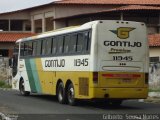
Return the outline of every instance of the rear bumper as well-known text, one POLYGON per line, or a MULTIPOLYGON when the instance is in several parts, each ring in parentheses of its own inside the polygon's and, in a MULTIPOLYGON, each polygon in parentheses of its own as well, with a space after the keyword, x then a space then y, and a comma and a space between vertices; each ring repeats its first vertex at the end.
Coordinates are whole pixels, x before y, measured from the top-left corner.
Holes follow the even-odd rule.
POLYGON ((92 88, 93 92, 92 91, 93 98, 99 98, 114 99, 144 99, 148 97, 148 89, 147 87, 145 88, 92 88))

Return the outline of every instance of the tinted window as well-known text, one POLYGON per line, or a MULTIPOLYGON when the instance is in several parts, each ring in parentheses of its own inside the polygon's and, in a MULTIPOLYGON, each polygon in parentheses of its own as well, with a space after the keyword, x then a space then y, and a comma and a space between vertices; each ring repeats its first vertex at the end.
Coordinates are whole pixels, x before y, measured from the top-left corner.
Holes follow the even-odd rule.
POLYGON ((32 46, 32 42, 28 42, 28 55, 32 55, 33 50, 32 46))
POLYGON ((39 55, 41 54, 41 40, 38 40, 37 43, 37 49, 36 54, 39 55))
POLYGON ((89 31, 85 31, 87 32, 84 32, 84 36, 85 46, 85 50, 86 52, 90 52, 91 40, 91 33, 89 31))
POLYGON ((85 54, 89 54, 91 46, 91 32, 90 30, 86 30, 86 31, 77 32, 66 34, 50 37, 46 38, 42 40, 42 39, 32 41, 21 43, 21 56, 26 56, 30 55, 31 56, 48 55, 67 55, 78 54, 76 55, 85 54))
POLYGON ((69 48, 69 53, 74 53, 76 50, 76 46, 77 34, 71 34, 69 48))
POLYGON ((20 56, 24 56, 24 43, 21 43, 21 45, 20 56))
POLYGON ((57 41, 55 36, 53 39, 52 37, 52 54, 56 54, 57 50, 57 41))
POLYGON ((58 36, 57 45, 57 54, 59 54, 63 53, 63 44, 64 36, 58 36))
POLYGON ((37 43, 35 40, 33 43, 33 50, 32 55, 35 56, 36 55, 37 43))
POLYGON ((28 54, 28 43, 26 41, 24 44, 24 56, 27 56, 28 54))
POLYGON ((45 52, 46 48, 45 50, 46 46, 46 40, 42 40, 42 55, 45 55, 45 52))
POLYGON ((78 33, 77 46, 76 45, 77 49, 76 47, 76 52, 82 52, 83 51, 84 41, 84 34, 82 33, 78 33))
POLYGON ((65 37, 64 35, 64 53, 68 53, 69 51, 70 39, 70 35, 66 35, 65 37))
POLYGON ((47 38, 46 43, 46 52, 47 56, 49 53, 50 55, 52 51, 51 47, 52 49, 52 38, 47 38))

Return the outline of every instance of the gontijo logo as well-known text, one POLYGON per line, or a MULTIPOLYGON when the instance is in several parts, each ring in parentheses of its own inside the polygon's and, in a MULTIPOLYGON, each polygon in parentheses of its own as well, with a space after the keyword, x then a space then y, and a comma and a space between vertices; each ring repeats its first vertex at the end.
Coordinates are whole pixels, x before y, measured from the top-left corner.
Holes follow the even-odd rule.
POLYGON ((120 27, 118 28, 116 29, 118 30, 109 30, 113 33, 116 34, 118 38, 122 39, 126 39, 129 38, 129 33, 136 28, 126 27, 120 27))

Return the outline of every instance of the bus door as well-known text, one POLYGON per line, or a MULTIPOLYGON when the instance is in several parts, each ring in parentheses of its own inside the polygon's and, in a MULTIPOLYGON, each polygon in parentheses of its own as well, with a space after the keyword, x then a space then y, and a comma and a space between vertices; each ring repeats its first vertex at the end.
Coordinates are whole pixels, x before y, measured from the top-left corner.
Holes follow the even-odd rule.
POLYGON ((13 57, 9 59, 9 65, 12 69, 12 75, 13 77, 17 74, 18 68, 17 70, 18 62, 18 56, 19 44, 16 44, 14 48, 13 55, 13 57))

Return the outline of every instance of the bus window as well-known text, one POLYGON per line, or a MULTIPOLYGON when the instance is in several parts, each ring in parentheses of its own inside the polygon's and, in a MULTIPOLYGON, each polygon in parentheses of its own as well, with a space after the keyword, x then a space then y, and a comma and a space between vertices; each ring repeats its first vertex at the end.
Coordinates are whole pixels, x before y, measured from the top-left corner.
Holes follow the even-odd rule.
POLYGON ((91 38, 91 36, 90 31, 86 31, 85 33, 84 31, 84 36, 85 46, 85 50, 88 54, 90 52, 91 38))
POLYGON ((63 46, 64 36, 58 36, 57 46, 58 50, 57 49, 57 54, 62 54, 63 52, 63 46))
POLYGON ((42 40, 42 52, 41 50, 42 55, 45 55, 46 45, 46 40, 44 40, 46 39, 42 40))
POLYGON ((58 38, 55 37, 53 38, 52 39, 52 54, 56 54, 57 50, 57 40, 56 39, 58 38))
POLYGON ((24 56, 27 56, 28 54, 28 43, 26 41, 24 44, 24 56))
POLYGON ((83 33, 78 33, 77 45, 76 52, 82 52, 83 51, 84 41, 83 33))
POLYGON ((37 43, 37 48, 36 55, 40 55, 41 53, 41 41, 40 39, 37 43))
POLYGON ((20 56, 24 56, 24 43, 21 43, 20 54, 20 56))
POLYGON ((71 34, 69 46, 69 53, 72 53, 70 54, 75 53, 76 49, 76 46, 77 34, 71 34))
POLYGON ((51 54, 52 50, 51 52, 52 48, 51 50, 52 46, 52 38, 50 37, 51 38, 47 38, 46 43, 46 47, 47 45, 46 49, 46 53, 47 55, 51 54))
POLYGON ((32 42, 29 42, 28 45, 28 55, 31 56, 33 51, 33 47, 32 49, 33 45, 32 47, 32 42))
POLYGON ((69 49, 70 39, 70 35, 66 35, 65 37, 64 35, 64 53, 68 53, 69 49))
POLYGON ((35 56, 36 54, 37 42, 35 42, 37 41, 33 42, 33 49, 32 56, 35 56))

